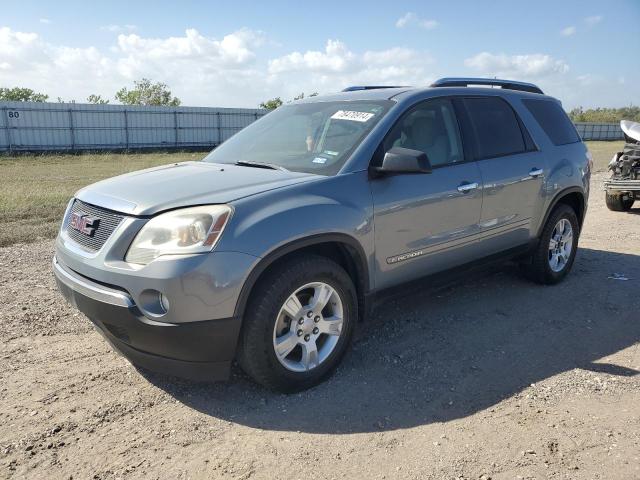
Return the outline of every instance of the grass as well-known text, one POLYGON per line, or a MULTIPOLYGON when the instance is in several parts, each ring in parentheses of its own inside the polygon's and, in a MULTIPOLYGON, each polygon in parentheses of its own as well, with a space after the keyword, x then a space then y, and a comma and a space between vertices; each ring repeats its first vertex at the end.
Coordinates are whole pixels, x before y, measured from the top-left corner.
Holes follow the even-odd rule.
POLYGON ((609 163, 615 152, 622 151, 624 145, 624 141, 587 141, 586 144, 593 157, 595 171, 606 171, 609 163))
MULTIPOLYGON (((32 242, 41 239, 55 237, 67 203, 77 190, 96 181, 116 175, 158 165, 189 160, 196 160, 204 157, 204 153, 180 152, 176 153, 140 153, 136 154, 110 153, 75 155, 0 156, 0 246, 32 242)), ((615 151, 621 150, 623 142, 586 142, 593 156, 596 170, 604 170, 615 151)))
POLYGON ((76 155, 34 155, 0 156, 0 247, 20 243, 27 243, 56 236, 66 206, 69 200, 78 189, 102 179, 128 172, 159 165, 189 160, 196 160, 204 157, 204 153, 181 152, 175 153, 155 153, 134 154, 116 153, 107 153, 76 155))

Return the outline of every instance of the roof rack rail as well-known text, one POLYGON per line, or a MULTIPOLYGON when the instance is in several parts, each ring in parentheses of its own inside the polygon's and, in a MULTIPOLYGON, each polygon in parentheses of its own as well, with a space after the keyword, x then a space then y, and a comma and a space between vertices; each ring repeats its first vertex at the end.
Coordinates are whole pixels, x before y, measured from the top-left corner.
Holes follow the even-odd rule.
POLYGON ((405 86, 381 86, 369 85, 366 85, 362 86, 350 86, 342 90, 342 92, 358 91, 363 90, 387 89, 392 88, 405 88, 405 86))
POLYGON ((480 78, 464 77, 452 77, 450 78, 442 78, 433 83, 430 87, 452 87, 480 85, 493 86, 505 89, 528 92, 532 93, 543 94, 543 91, 537 86, 531 83, 508 80, 480 78))

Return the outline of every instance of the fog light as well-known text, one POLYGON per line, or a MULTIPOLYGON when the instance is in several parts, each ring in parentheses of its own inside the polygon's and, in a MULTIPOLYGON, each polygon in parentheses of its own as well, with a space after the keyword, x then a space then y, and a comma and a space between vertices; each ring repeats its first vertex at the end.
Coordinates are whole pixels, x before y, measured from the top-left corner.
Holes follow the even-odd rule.
POLYGON ((168 312, 170 308, 170 303, 168 297, 161 293, 160 296, 160 302, 162 306, 162 308, 166 311, 164 312, 168 312))
POLYGON ((151 289, 142 291, 138 300, 138 305, 143 313, 149 318, 156 319, 165 315, 169 311, 170 305, 168 298, 159 291, 151 289))

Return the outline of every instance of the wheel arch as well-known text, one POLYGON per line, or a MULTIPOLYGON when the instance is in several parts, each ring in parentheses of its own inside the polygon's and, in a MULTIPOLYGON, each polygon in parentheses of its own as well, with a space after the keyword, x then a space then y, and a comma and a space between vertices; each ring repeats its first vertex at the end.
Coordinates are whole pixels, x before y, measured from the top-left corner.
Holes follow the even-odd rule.
POLYGON ((538 228, 537 235, 539 238, 546 224, 551 213, 558 204, 563 203, 568 205, 573 208, 578 218, 580 229, 582 226, 586 211, 586 198, 583 190, 579 187, 569 187, 558 192, 549 205, 545 213, 543 220, 538 228))
POLYGON ((366 256, 360 243, 354 238, 346 234, 338 233, 328 233, 310 236, 292 241, 275 249, 260 260, 256 266, 252 269, 244 283, 235 308, 235 316, 242 319, 249 299, 255 286, 261 278, 280 263, 294 255, 306 253, 319 255, 329 258, 342 266, 352 279, 356 289, 358 304, 359 320, 363 320, 366 310, 365 300, 369 289, 369 270, 366 256))

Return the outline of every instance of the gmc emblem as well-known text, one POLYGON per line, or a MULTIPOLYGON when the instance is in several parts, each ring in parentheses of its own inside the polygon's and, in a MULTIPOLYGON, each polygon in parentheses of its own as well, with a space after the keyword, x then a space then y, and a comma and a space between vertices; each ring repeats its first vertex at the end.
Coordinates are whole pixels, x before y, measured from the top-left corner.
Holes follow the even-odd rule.
POLYGON ((95 231, 98 226, 100 219, 96 217, 91 216, 81 211, 71 213, 70 219, 69 226, 83 234, 92 237, 95 231))

